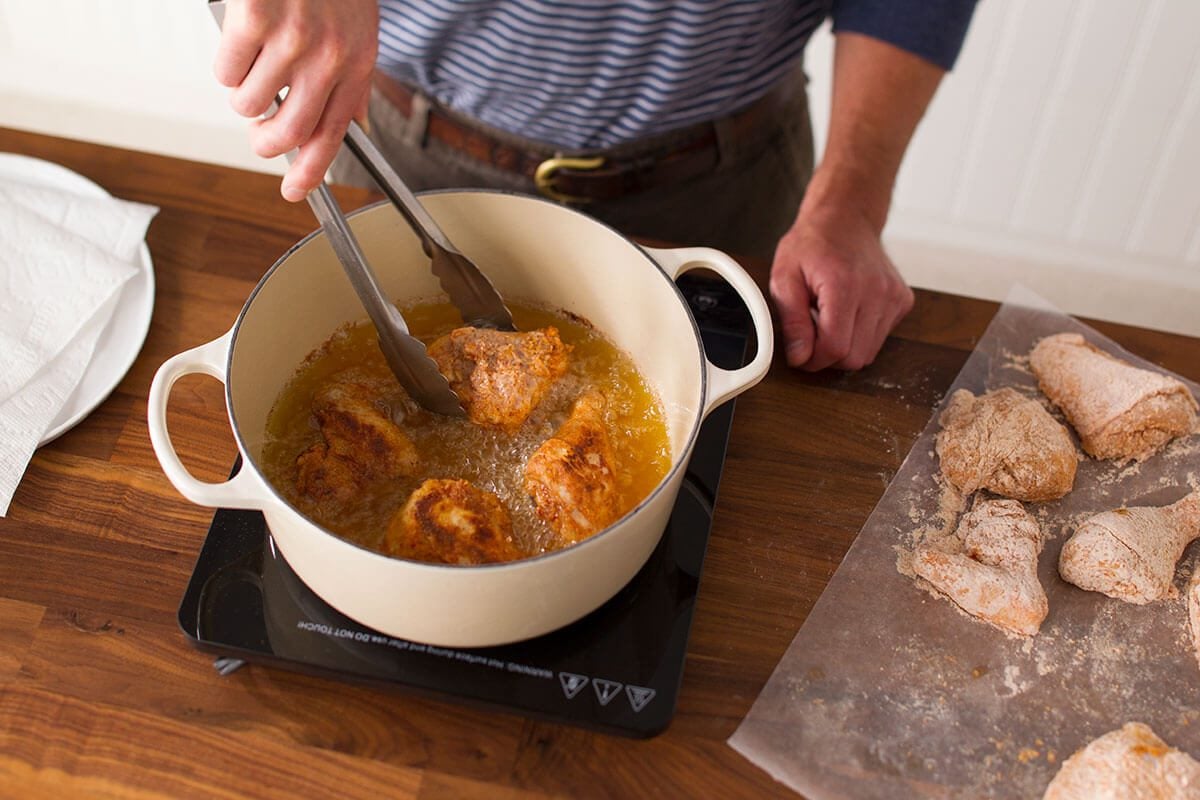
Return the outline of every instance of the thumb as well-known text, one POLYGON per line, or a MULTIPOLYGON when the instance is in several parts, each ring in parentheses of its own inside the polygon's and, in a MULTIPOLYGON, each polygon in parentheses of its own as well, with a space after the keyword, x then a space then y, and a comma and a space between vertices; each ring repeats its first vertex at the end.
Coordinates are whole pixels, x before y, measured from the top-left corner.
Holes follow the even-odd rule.
POLYGON ((802 274, 797 271, 794 277, 783 278, 773 273, 770 288, 779 315, 780 329, 784 341, 786 360, 789 366, 798 367, 806 363, 812 355, 815 336, 815 328, 811 308, 811 295, 802 274))

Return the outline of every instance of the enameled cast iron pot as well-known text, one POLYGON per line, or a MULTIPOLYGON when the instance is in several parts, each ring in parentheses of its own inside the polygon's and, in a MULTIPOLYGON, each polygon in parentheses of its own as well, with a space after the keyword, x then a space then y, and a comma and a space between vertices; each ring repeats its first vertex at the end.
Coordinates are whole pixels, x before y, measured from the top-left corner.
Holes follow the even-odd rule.
MULTIPOLYGON (((167 360, 155 375, 149 395, 149 430, 154 449, 168 478, 187 499, 204 506, 261 510, 280 552, 305 583, 334 608, 365 625, 392 636, 443 646, 489 646, 530 638, 564 626, 598 607, 626 584, 649 557, 663 533, 702 420, 715 407, 763 379, 771 360, 773 338, 768 306, 754 282, 731 258, 711 248, 645 249, 582 214, 536 198, 500 193, 455 191, 422 195, 423 203, 453 242, 485 271, 506 299, 540 303, 584 317, 632 357, 663 403, 673 457, 669 473, 648 497, 607 529, 570 548, 517 562, 466 567, 421 563, 388 557, 347 541, 306 519, 267 483, 258 467, 269 410, 303 359, 341 325, 366 316, 323 234, 312 233, 281 257, 258 283, 228 334, 167 360), (229 417, 243 463, 238 473, 221 484, 198 481, 186 471, 170 440, 165 422, 170 389, 180 377, 196 372, 224 381, 229 417), (672 279, 697 267, 713 270, 732 285, 751 312, 758 344, 754 359, 743 368, 727 372, 706 360, 697 327, 672 279)), ((417 239, 391 204, 380 203, 352 215, 350 224, 389 297, 405 302, 443 296, 417 239)))

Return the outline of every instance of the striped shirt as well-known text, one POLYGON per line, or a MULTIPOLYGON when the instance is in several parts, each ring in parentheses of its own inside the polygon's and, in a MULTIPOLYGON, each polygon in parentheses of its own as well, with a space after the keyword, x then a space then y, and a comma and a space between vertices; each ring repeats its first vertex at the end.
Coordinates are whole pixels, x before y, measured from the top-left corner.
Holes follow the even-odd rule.
POLYGON ((797 66, 810 35, 833 9, 835 29, 855 30, 890 41, 948 67, 961 44, 974 0, 617 0, 380 0, 379 69, 401 81, 415 86, 440 103, 498 129, 566 150, 601 149, 725 115, 759 98, 797 66), (957 26, 942 25, 947 5, 966 12, 957 26), (881 35, 879 28, 898 27, 902 36, 881 35), (896 6, 911 12, 897 16, 896 6))

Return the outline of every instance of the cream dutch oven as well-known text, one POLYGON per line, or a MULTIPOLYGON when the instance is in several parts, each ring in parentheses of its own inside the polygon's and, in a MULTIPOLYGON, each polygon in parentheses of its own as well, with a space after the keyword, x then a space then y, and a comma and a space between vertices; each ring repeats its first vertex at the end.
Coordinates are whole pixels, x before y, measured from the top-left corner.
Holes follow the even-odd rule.
MULTIPOLYGON (((388 635, 443 646, 490 646, 534 637, 578 620, 618 592, 649 558, 664 530, 701 423, 712 409, 762 380, 770 364, 773 338, 769 310, 759 289, 741 267, 721 252, 704 248, 644 249, 584 215, 536 198, 492 192, 443 192, 422 195, 424 205, 455 244, 484 269, 504 297, 546 304, 586 318, 632 357, 663 403, 673 455, 670 471, 647 499, 606 529, 573 547, 517 562, 464 567, 421 563, 391 558, 349 542, 307 520, 267 483, 258 466, 271 405, 303 359, 339 326, 366 316, 326 239, 316 231, 281 257, 257 285, 229 333, 170 359, 156 373, 149 395, 149 432, 156 453, 168 478, 185 498, 204 506, 261 510, 279 550, 302 580, 325 601, 348 617, 388 635), (229 417, 243 464, 225 483, 200 482, 186 470, 170 440, 165 420, 171 387, 182 375, 205 373, 224 382, 229 417), (697 267, 712 270, 733 286, 750 311, 759 347, 752 362, 731 372, 706 361, 698 329, 672 279, 697 267)), ((389 297, 404 301, 439 297, 442 293, 415 236, 391 204, 382 203, 353 214, 350 224, 389 297)))

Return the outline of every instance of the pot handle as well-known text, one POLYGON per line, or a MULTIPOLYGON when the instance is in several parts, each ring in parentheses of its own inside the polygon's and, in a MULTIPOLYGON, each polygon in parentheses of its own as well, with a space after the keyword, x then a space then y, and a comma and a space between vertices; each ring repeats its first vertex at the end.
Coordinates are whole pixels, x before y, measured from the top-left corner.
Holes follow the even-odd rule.
POLYGON ((220 338, 178 354, 164 362, 153 378, 148 399, 148 427, 152 446, 166 476, 175 487, 186 499, 203 506, 261 510, 265 505, 263 501, 264 491, 262 484, 244 462, 238 472, 228 480, 218 483, 205 482, 194 478, 181 461, 170 439, 167 427, 167 406, 171 389, 177 380, 187 375, 199 373, 206 374, 224 383, 226 379, 225 367, 233 334, 232 330, 220 338))
POLYGON ((765 377, 773 357, 774 337, 769 307, 757 284, 741 266, 725 253, 712 248, 699 247, 660 249, 646 247, 646 251, 674 280, 684 273, 695 269, 706 268, 715 272, 731 285, 745 304, 751 316, 757 340, 757 353, 751 362, 736 370, 724 370, 711 362, 707 362, 709 392, 703 412, 705 416, 715 407, 755 385, 765 377))

